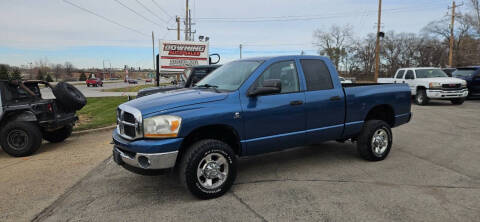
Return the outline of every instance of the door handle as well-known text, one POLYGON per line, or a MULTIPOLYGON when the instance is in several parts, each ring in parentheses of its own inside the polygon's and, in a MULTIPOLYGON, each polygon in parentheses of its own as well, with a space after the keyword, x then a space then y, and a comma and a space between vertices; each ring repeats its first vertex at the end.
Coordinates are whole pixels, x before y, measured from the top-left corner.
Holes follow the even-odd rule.
POLYGON ((341 100, 341 97, 339 96, 332 96, 334 97, 330 97, 331 102, 332 101, 336 101, 341 100))
POLYGON ((296 101, 292 101, 291 100, 290 105, 294 106, 295 105, 302 105, 303 103, 303 101, 301 100, 294 100, 296 101))

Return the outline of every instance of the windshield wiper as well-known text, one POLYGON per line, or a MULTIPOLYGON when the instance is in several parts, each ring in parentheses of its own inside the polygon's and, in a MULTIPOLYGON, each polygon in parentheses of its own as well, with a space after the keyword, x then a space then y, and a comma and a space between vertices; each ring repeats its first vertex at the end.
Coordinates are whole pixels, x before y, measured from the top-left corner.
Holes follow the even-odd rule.
POLYGON ((194 87, 199 88, 213 88, 215 92, 217 92, 218 94, 219 90, 217 89, 218 87, 217 85, 203 84, 201 85, 197 85, 194 87))

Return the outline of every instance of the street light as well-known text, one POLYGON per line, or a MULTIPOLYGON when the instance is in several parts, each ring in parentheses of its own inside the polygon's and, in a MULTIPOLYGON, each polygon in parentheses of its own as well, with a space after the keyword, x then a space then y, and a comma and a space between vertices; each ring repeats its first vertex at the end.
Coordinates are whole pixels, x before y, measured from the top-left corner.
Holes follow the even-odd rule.
POLYGON ((205 36, 201 35, 199 37, 199 41, 203 41, 204 37, 205 36))
POLYGON ((208 42, 210 38, 209 37, 205 37, 205 41, 208 42))

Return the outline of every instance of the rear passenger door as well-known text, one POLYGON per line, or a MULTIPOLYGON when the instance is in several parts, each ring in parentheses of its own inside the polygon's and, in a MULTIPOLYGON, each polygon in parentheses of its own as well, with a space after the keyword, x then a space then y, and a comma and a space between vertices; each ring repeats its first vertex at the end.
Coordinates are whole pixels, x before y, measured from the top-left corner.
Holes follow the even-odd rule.
POLYGON ((394 83, 405 83, 404 77, 405 71, 406 70, 399 70, 395 76, 394 79, 394 83))
POLYGON ((306 99, 305 109, 306 115, 306 128, 307 134, 306 138, 308 143, 312 144, 324 141, 340 138, 343 132, 345 113, 345 96, 342 88, 339 82, 338 78, 332 79, 333 67, 329 69, 325 62, 320 59, 300 59, 300 65, 306 84, 306 91, 305 95, 306 99))
POLYGON ((404 75, 405 83, 407 83, 409 85, 412 95, 416 95, 416 90, 415 79, 415 75, 413 70, 409 69, 408 71, 407 69, 405 76, 404 75))

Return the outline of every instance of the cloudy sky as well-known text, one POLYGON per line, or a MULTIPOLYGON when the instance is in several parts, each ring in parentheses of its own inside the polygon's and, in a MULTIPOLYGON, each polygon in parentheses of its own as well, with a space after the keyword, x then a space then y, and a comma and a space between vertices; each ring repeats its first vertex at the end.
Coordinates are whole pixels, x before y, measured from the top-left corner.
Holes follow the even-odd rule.
MULTIPOLYGON (((26 65, 45 58, 51 63, 63 63, 70 60, 76 67, 102 67, 102 61, 115 67, 130 66, 152 68, 152 51, 151 32, 154 31, 156 40, 156 51, 158 51, 158 39, 176 39, 176 31, 167 31, 167 27, 174 28, 175 24, 173 17, 177 14, 184 18, 185 0, 0 0, 0 63, 7 63, 13 65, 26 65)), ((342 25, 349 24, 354 27, 355 34, 358 38, 375 31, 377 15, 377 0, 244 0, 237 1, 226 0, 190 0, 196 30, 198 34, 209 36, 211 40, 210 53, 221 53, 223 62, 235 59, 239 57, 239 44, 244 44, 243 57, 285 54, 298 54, 303 50, 308 54, 314 54, 316 50, 312 44, 314 29, 328 29, 332 24, 342 25)), ((383 18, 382 25, 385 31, 392 30, 399 32, 418 32, 430 21, 442 18, 446 15, 450 0, 383 0, 383 18)))

